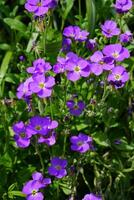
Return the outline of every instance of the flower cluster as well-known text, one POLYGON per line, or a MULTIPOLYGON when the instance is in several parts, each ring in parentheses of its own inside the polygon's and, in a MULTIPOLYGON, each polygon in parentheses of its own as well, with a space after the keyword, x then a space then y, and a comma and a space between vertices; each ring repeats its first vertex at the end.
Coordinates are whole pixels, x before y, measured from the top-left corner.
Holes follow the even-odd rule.
POLYGON ((26 195, 26 199, 29 200, 43 200, 44 198, 43 194, 40 191, 40 189, 47 187, 47 185, 51 184, 51 179, 49 178, 44 178, 42 174, 39 172, 34 172, 32 175, 32 180, 29 180, 28 183, 27 181, 23 187, 22 192, 26 195))
POLYGON ((25 4, 25 9, 30 12, 34 13, 35 16, 41 16, 46 14, 49 10, 50 9, 54 8, 57 4, 57 1, 55 0, 27 0, 27 2, 25 4))
POLYGON ((17 122, 17 123, 13 125, 13 130, 15 133, 14 138, 18 147, 25 148, 29 146, 30 144, 30 140, 32 136, 37 135, 38 137, 38 143, 45 143, 50 146, 54 144, 55 144, 56 140, 56 136, 54 130, 58 126, 58 122, 54 120, 51 120, 50 117, 45 117, 35 116, 33 117, 32 117, 26 125, 21 121, 22 122, 17 122))
POLYGON ((50 64, 49 63, 44 61, 44 59, 39 58, 33 62, 33 66, 32 67, 28 67, 27 70, 28 73, 32 74, 32 77, 29 77, 25 82, 21 83, 17 89, 17 96, 19 99, 23 98, 27 98, 33 94, 35 93, 40 98, 45 98, 50 97, 52 93, 52 89, 55 84, 55 80, 54 77, 50 76, 47 76, 46 73, 52 68, 50 64))

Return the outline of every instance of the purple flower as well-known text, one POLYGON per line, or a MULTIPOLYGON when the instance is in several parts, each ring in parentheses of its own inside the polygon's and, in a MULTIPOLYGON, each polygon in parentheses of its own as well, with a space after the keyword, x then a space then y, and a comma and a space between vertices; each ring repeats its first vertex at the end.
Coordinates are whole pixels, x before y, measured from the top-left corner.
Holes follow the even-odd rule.
POLYGON ((65 65, 58 63, 53 66, 53 70, 55 74, 64 73, 65 71, 65 65))
POLYGON ((116 66, 116 67, 112 69, 111 74, 110 73, 108 77, 108 81, 111 85, 115 86, 116 89, 119 88, 123 87, 126 81, 127 82, 129 79, 129 75, 124 67, 120 66, 116 66))
POLYGON ((55 84, 55 79, 51 76, 45 77, 44 75, 40 75, 36 74, 38 75, 33 76, 33 81, 34 82, 30 83, 30 89, 32 92, 37 94, 39 96, 37 97, 43 98, 50 97, 52 93, 52 88, 55 84))
POLYGON ((94 50, 97 45, 97 43, 95 39, 89 39, 88 41, 87 39, 86 46, 87 48, 92 51, 93 50, 94 50))
POLYGON ((68 100, 66 104, 69 109, 70 113, 75 116, 79 116, 83 111, 85 109, 85 105, 83 101, 79 101, 76 103, 75 101, 71 100, 69 100, 69 102, 68 100))
POLYGON ((101 25, 102 33, 102 34, 108 38, 110 38, 116 35, 119 35, 120 34, 120 30, 121 29, 117 28, 117 26, 116 22, 111 20, 106 20, 108 21, 105 21, 104 25, 101 25))
POLYGON ((67 164, 67 160, 59 158, 60 157, 54 157, 53 159, 52 157, 51 164, 51 165, 48 169, 49 174, 56 177, 60 179, 61 178, 62 178, 67 175, 67 172, 65 168, 66 168, 67 164))
POLYGON ((78 133, 80 134, 77 136, 72 136, 70 139, 71 144, 72 142, 71 146, 71 150, 76 151, 81 153, 85 153, 86 152, 90 149, 92 149, 93 145, 92 147, 92 138, 82 133, 78 133))
POLYGON ((35 180, 39 182, 40 184, 40 188, 48 187, 47 186, 47 185, 51 184, 51 179, 49 178, 44 178, 42 174, 43 173, 38 172, 34 172, 32 175, 33 180, 35 180))
POLYGON ((22 190, 23 193, 26 194, 26 199, 29 200, 43 200, 44 198, 43 194, 40 192, 39 193, 39 189, 40 189, 42 185, 41 184, 38 180, 31 180, 27 182, 24 186, 22 190))
POLYGON ((52 67, 51 67, 50 63, 44 61, 46 60, 40 58, 38 59, 33 62, 33 66, 28 68, 27 67, 27 72, 33 74, 38 74, 36 73, 40 74, 44 74, 44 73, 49 71, 52 67))
POLYGON ((38 140, 38 143, 45 143, 49 146, 51 146, 55 144, 56 142, 56 133, 52 131, 53 132, 51 132, 44 136, 40 136, 38 140))
POLYGON ((120 139, 116 139, 115 138, 114 143, 118 145, 121 144, 121 140, 120 139))
POLYGON ((70 59, 68 59, 70 60, 66 63, 65 68, 67 71, 67 76, 68 80, 70 80, 74 82, 78 80, 82 77, 88 77, 90 74, 90 68, 89 63, 85 60, 81 58, 75 58, 77 57, 70 59))
POLYGON ((58 126, 58 122, 50 119, 50 117, 45 117, 35 116, 31 118, 29 123, 26 128, 26 132, 32 134, 32 135, 39 134, 43 136, 48 134, 50 130, 54 129, 58 126))
POLYGON ((129 53, 128 49, 127 49, 121 46, 123 45, 120 44, 113 44, 105 46, 103 50, 103 54, 109 57, 109 56, 111 57, 116 61, 123 61, 125 59, 130 57, 130 53, 129 53))
POLYGON ((86 194, 82 200, 102 200, 102 198, 99 194, 99 196, 92 193, 88 194, 86 194))
POLYGON ((38 16, 45 15, 48 11, 49 9, 55 7, 56 3, 56 0, 27 0, 27 2, 25 4, 25 9, 29 11, 30 12, 34 13, 36 15, 34 16, 38 16))
POLYGON ((117 12, 120 13, 124 13, 129 11, 132 7, 132 5, 133 5, 131 0, 116 0, 116 1, 115 5, 114 5, 117 12))
POLYGON ((77 26, 69 26, 65 28, 64 27, 63 34, 65 36, 71 38, 75 39, 74 40, 82 42, 86 40, 88 35, 90 34, 86 31, 84 30, 79 29, 81 28, 77 26))
POLYGON ((70 51, 71 47, 71 43, 72 43, 71 39, 67 38, 63 38, 62 45, 62 50, 63 52, 67 52, 70 51))
POLYGON ((15 131, 14 139, 18 147, 25 148, 29 146, 30 144, 30 139, 32 135, 30 133, 26 133, 26 128, 23 122, 21 121, 13 125, 13 128, 12 126, 14 133, 15 131))
POLYGON ((100 51, 96 51, 90 58, 90 59, 92 63, 90 67, 92 72, 93 73, 98 76, 98 75, 102 74, 103 70, 111 70, 114 66, 114 59, 111 57, 103 56, 102 52, 100 51))
POLYGON ((17 89, 17 94, 16 94, 19 100, 20 99, 25 98, 30 96, 31 94, 32 96, 32 92, 29 87, 29 85, 33 80, 31 76, 30 78, 26 79, 27 80, 23 83, 21 83, 17 89))
POLYGON ((22 55, 20 55, 19 58, 20 61, 24 61, 25 59, 26 58, 22 55))
POLYGON ((131 39, 132 40, 133 35, 130 31, 126 31, 125 33, 120 35, 120 42, 124 43, 128 43, 131 39))

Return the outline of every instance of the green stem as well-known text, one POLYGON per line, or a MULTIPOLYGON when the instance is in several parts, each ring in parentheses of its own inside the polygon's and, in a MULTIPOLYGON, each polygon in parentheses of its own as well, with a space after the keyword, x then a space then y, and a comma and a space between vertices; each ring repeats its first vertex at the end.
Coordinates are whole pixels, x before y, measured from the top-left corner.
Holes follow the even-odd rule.
POLYGON ((39 157, 42 169, 40 170, 43 172, 44 172, 44 168, 45 170, 43 159, 40 152, 39 147, 38 149, 37 136, 36 138, 35 144, 34 147, 35 145, 35 150, 37 154, 39 157))
MULTIPOLYGON (((79 16, 81 16, 81 0, 78 0, 79 10, 79 16)), ((81 23, 81 20, 80 21, 81 23)))

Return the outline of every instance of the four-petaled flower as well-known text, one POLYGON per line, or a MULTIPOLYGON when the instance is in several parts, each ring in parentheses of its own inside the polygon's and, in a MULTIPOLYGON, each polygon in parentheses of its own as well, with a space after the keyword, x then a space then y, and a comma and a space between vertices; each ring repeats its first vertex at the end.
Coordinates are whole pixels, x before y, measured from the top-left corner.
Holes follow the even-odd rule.
POLYGON ((111 20, 106 20, 108 21, 105 21, 104 25, 101 25, 102 33, 102 34, 108 38, 111 38, 112 37, 120 34, 120 30, 121 29, 117 28, 117 25, 115 21, 111 20))
POLYGON ((67 107, 69 108, 69 112, 73 115, 75 116, 79 116, 83 111, 85 108, 85 103, 82 101, 75 102, 74 100, 68 100, 66 103, 67 107))
POLYGON ((84 133, 79 133, 79 135, 77 136, 73 136, 70 138, 71 146, 71 150, 76 151, 82 153, 84 153, 88 151, 88 150, 93 148, 92 142, 93 142, 92 138, 87 135, 83 134, 84 133))
POLYGON ((116 66, 116 67, 112 69, 111 74, 109 74, 108 78, 108 82, 116 88, 116 89, 119 88, 123 87, 126 81, 127 82, 129 79, 129 75, 126 70, 123 66, 116 66))
POLYGON ((65 168, 66 168, 67 164, 67 160, 59 158, 60 157, 55 157, 51 159, 51 165, 48 169, 49 174, 56 177, 60 179, 61 178, 62 178, 67 175, 67 172, 65 168))

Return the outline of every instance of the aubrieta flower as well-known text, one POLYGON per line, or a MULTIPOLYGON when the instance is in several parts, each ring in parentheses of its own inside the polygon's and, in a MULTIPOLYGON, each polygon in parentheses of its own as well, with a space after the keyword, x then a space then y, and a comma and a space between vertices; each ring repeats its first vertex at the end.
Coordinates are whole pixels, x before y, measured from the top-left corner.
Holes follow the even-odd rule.
POLYGON ((55 74, 64 73, 65 71, 65 65, 60 63, 56 63, 53 67, 53 71, 55 74))
POLYGON ((67 37, 72 38, 77 41, 81 42, 86 41, 89 34, 90 33, 84 30, 81 30, 80 27, 76 26, 69 26, 65 28, 64 27, 63 34, 66 38, 67 37))
POLYGON ((102 33, 105 37, 110 38, 112 37, 120 34, 120 30, 121 29, 117 28, 117 25, 115 21, 111 20, 106 20, 108 21, 105 21, 104 25, 101 25, 102 33))
POLYGON ((132 40, 133 35, 130 31, 126 31, 126 32, 120 35, 120 42, 125 43, 127 43, 132 40))
POLYGON ((96 39, 90 39, 86 41, 86 46, 89 50, 93 51, 97 46, 97 44, 96 39))
POLYGON ((14 124, 12 128, 15 134, 14 137, 14 139, 18 147, 23 148, 25 148, 29 146, 30 144, 30 139, 32 135, 31 134, 26 132, 26 128, 25 124, 21 121, 19 122, 18 122, 15 124, 14 124))
POLYGON ((19 58, 19 60, 23 62, 25 60, 25 56, 24 55, 20 55, 19 58))
POLYGON ((127 49, 120 44, 112 44, 105 46, 103 50, 103 54, 109 57, 112 57, 115 61, 119 61, 119 62, 124 60, 125 59, 129 58, 130 57, 130 53, 129 53, 128 49, 127 49))
POLYGON ((127 82, 129 79, 129 75, 126 70, 123 66, 117 66, 111 70, 111 74, 109 74, 108 78, 108 82, 112 85, 117 89, 123 87, 126 81, 127 82))
POLYGON ((48 145, 49 146, 51 146, 55 144, 56 142, 56 133, 53 131, 44 136, 40 135, 42 136, 39 136, 38 141, 38 143, 44 143, 48 145))
POLYGON ((38 59, 33 62, 33 66, 32 67, 28 67, 27 70, 28 73, 33 74, 43 74, 47 72, 52 68, 50 64, 51 63, 45 62, 45 60, 41 58, 38 59))
POLYGON ((82 133, 78 133, 80 134, 77 136, 73 136, 70 138, 71 146, 71 150, 76 151, 80 153, 84 153, 88 151, 90 148, 91 150, 93 146, 92 143, 93 142, 92 138, 82 133))
POLYGON ((25 9, 29 11, 30 12, 34 13, 35 16, 40 16, 45 15, 48 11, 50 9, 55 7, 57 3, 56 0, 27 0, 27 2, 25 4, 25 9))
POLYGON ((102 52, 101 51, 97 51, 90 57, 91 63, 92 61, 90 68, 92 73, 93 73, 98 76, 99 75, 103 73, 103 70, 112 70, 110 69, 114 68, 114 59, 112 57, 104 56, 102 52))
POLYGON ((40 75, 39 74, 35 75, 31 78, 33 78, 33 82, 31 82, 29 86, 31 91, 34 93, 36 93, 38 97, 43 98, 50 97, 52 93, 52 88, 55 84, 55 80, 54 77, 50 76, 46 77, 44 75, 40 75))
POLYGON ((32 91, 30 90, 29 85, 33 80, 31 76, 30 78, 26 79, 27 80, 23 83, 21 83, 17 89, 17 94, 16 94, 18 98, 19 99, 26 98, 32 95, 32 91))
POLYGON ((124 13, 129 11, 132 7, 132 4, 133 6, 132 0, 116 0, 116 1, 115 5, 114 5, 117 12, 120 13, 124 13))
POLYGON ((99 196, 92 193, 88 194, 86 194, 82 200, 102 200, 102 198, 99 194, 99 196))
POLYGON ((75 102, 74 100, 70 100, 66 102, 67 107, 69 108, 69 112, 73 115, 75 116, 79 116, 83 111, 85 108, 85 103, 82 101, 75 102))
POLYGON ((26 183, 23 187, 22 192, 26 195, 26 199, 29 200, 43 200, 44 198, 43 194, 39 191, 40 189, 45 187, 50 184, 51 184, 51 179, 49 178, 44 178, 42 174, 39 172, 34 172, 32 175, 33 180, 30 180, 27 182, 26 183))
POLYGON ((78 80, 82 77, 88 77, 90 74, 90 68, 89 63, 85 60, 81 58, 79 58, 76 54, 73 59, 73 57, 69 58, 67 62, 66 63, 65 68, 67 71, 67 76, 68 80, 70 80, 74 82, 78 80))
POLYGON ((58 122, 54 120, 51 120, 50 117, 43 117, 39 116, 35 116, 31 118, 26 128, 27 133, 31 134, 32 135, 38 134, 44 136, 45 136, 52 130, 56 128, 57 128, 58 124, 58 122))
POLYGON ((67 38, 63 38, 62 45, 62 51, 65 52, 69 52, 71 48, 71 43, 72 43, 71 39, 67 38))
POLYGON ((48 187, 46 186, 50 184, 51 184, 51 179, 49 178, 44 178, 42 174, 43 173, 38 172, 34 172, 32 175, 32 179, 38 181, 40 184, 40 188, 48 187))
POLYGON ((67 172, 65 168, 66 168, 67 164, 67 160, 59 158, 60 157, 55 157, 51 159, 51 165, 48 169, 49 174, 56 177, 60 179, 61 178, 62 178, 67 175, 67 172))

